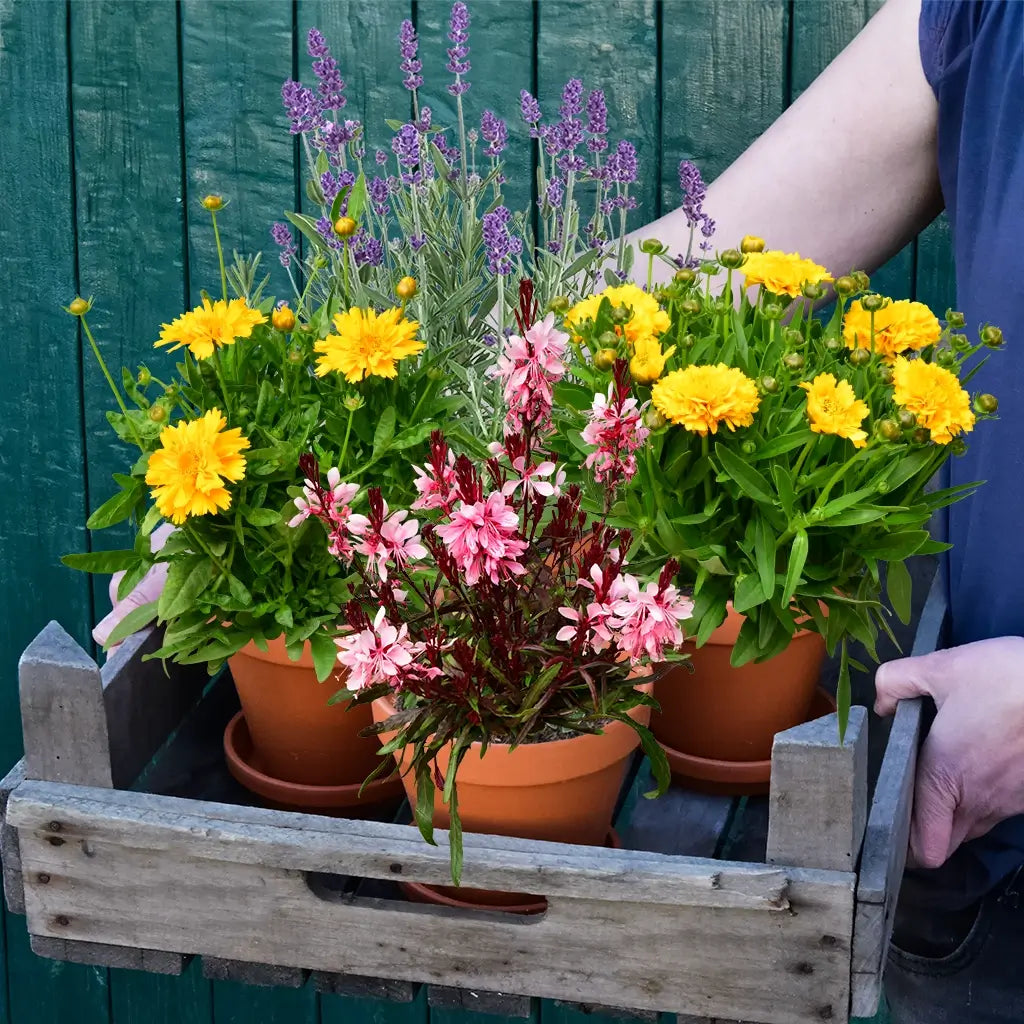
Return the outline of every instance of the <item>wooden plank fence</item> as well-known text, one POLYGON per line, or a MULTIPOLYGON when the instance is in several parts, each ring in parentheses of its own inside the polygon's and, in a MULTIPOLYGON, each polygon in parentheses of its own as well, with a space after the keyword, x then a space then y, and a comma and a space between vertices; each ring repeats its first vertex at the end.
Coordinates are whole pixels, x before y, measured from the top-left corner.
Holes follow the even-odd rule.
MULTIPOLYGON (((428 78, 424 93, 440 119, 449 117, 443 63, 448 0, 0 0, 0 306, 3 310, 0 379, 5 411, 0 450, 0 763, 13 763, 21 753, 16 670, 18 655, 48 619, 58 619, 80 644, 106 609, 105 587, 61 567, 60 554, 90 547, 84 520, 109 494, 123 457, 104 421, 106 386, 63 306, 78 292, 97 297, 92 319, 111 366, 148 360, 160 324, 190 305, 215 276, 208 224, 195 215, 197 197, 214 190, 233 200, 224 224, 225 246, 247 252, 267 247, 269 224, 302 203, 295 171, 296 147, 280 113, 279 88, 284 79, 306 71, 304 35, 314 24, 324 30, 342 65, 351 105, 375 141, 388 144, 383 118, 408 109, 397 65, 397 26, 407 16, 417 23, 428 78)), ((635 142, 643 165, 639 217, 654 218, 676 202, 676 163, 690 157, 714 177, 785 108, 866 21, 879 0, 472 0, 472 111, 491 107, 515 122, 520 88, 535 90, 544 108, 554 108, 564 79, 575 73, 608 92, 611 130, 635 142)), ((40 960, 31 952, 22 919, 7 916, 0 931, 0 1021, 16 1024, 136 1024, 333 1024, 362 1020, 386 1024, 480 1024, 496 1019, 459 1004, 390 1004, 304 989, 261 989, 205 978, 193 966, 180 979, 40 960)), ((919 297, 941 310, 955 301, 946 225, 941 220, 883 270, 879 281, 892 295, 919 297)), ((540 1024, 580 1024, 580 1011, 545 1002, 534 1014, 540 1024)), ((111 530, 97 542, 119 548, 124 539, 111 530)), ((522 199, 529 189, 521 162, 518 171, 522 199)), ((272 287, 285 293, 274 258, 272 287)))

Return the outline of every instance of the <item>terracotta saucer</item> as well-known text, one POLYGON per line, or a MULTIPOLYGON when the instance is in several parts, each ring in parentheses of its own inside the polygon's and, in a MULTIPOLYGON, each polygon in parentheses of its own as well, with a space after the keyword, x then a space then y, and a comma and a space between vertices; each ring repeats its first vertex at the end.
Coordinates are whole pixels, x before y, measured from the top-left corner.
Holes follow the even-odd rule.
POLYGON ((401 779, 397 777, 374 780, 365 787, 360 796, 361 781, 353 784, 316 786, 294 783, 272 777, 262 771, 243 714, 239 710, 225 728, 223 745, 229 771, 240 784, 263 799, 265 804, 272 808, 341 817, 346 816, 344 812, 354 810, 360 815, 374 811, 389 803, 397 807, 404 795, 401 779))
MULTIPOLYGON (((521 915, 532 915, 542 913, 548 908, 546 898, 542 896, 450 886, 434 886, 412 882, 398 882, 399 886, 406 898, 412 902, 468 910, 486 910, 521 915)), ((604 846, 619 850, 623 844, 614 829, 610 829, 604 846)))
MULTIPOLYGON (((669 764, 673 779, 679 786, 696 791, 716 795, 760 795, 769 793, 771 761, 728 761, 704 758, 677 751, 661 743, 669 764)), ((835 699, 826 691, 820 688, 816 692, 806 721, 811 721, 836 711, 835 699)))

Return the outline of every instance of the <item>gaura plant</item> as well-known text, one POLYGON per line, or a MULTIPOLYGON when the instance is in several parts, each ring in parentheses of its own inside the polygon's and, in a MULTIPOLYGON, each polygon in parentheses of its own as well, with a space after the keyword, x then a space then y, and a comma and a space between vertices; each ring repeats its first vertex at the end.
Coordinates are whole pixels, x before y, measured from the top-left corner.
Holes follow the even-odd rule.
MULTIPOLYGON (((335 648, 329 633, 350 594, 349 580, 313 533, 287 525, 294 514, 294 474, 301 453, 312 451, 355 481, 374 480, 401 497, 413 495, 407 459, 426 455, 427 439, 465 400, 440 394, 441 365, 426 348, 401 296, 382 309, 354 306, 330 315, 326 306, 311 311, 311 322, 299 322, 290 307, 261 297, 262 286, 254 283, 255 260, 226 269, 221 255, 223 297, 215 300, 204 294, 202 304, 164 325, 156 345, 179 353, 180 361, 163 369, 122 370, 119 386, 108 370, 88 323, 89 302, 77 298, 71 306, 111 387, 118 409, 107 418, 121 440, 139 449, 128 473, 114 475, 119 491, 91 515, 86 526, 98 530, 133 518, 140 526, 133 549, 66 555, 66 565, 91 572, 125 571, 118 593, 123 598, 157 561, 167 564, 166 582, 158 600, 129 613, 109 637, 111 644, 155 619, 167 626, 159 655, 185 664, 207 662, 212 672, 251 640, 261 646, 283 633, 290 655, 297 658, 308 640, 319 677, 325 678, 333 668, 335 648), (165 519, 176 527, 157 555, 150 551, 150 534, 165 519)), ((215 218, 224 201, 212 195, 203 202, 215 218)))
MULTIPOLYGON (((555 384, 563 377, 567 335, 555 328, 553 314, 538 323, 528 281, 517 316, 519 331, 506 342, 496 372, 507 411, 504 438, 484 461, 453 453, 440 430, 432 436, 428 461, 415 469, 418 497, 408 509, 392 510, 378 486, 369 488, 366 513, 354 513, 350 505, 360 491, 331 467, 324 482, 316 458, 308 456, 300 517, 319 519, 328 534, 330 550, 361 582, 344 611, 337 659, 348 669, 347 686, 357 703, 391 696, 396 712, 376 730, 394 734, 381 753, 406 752, 416 779, 415 819, 424 837, 432 842, 436 784, 449 808, 452 876, 459 883, 462 849, 457 773, 472 744, 522 744, 599 731, 611 720, 623 721, 638 733, 660 791, 668 784, 668 763, 649 730, 628 715, 638 704, 654 704, 635 684, 637 672, 681 657, 682 623, 693 606, 675 587, 676 563, 670 558, 646 580, 627 568, 631 531, 609 526, 607 510, 589 514, 581 504, 581 487, 568 484, 546 449, 555 384), (436 779, 438 752, 450 748, 447 775, 436 779)), ((630 398, 623 398, 624 429, 636 428, 630 398)), ((611 495, 622 475, 611 471, 605 482, 611 495)))
MULTIPOLYGON (((999 328, 985 325, 976 344, 963 334, 963 314, 948 310, 944 325, 923 303, 889 299, 870 291, 868 276, 859 273, 834 280, 825 268, 797 255, 765 250, 760 239, 746 238, 742 246, 678 270, 667 287, 646 291, 628 286, 589 297, 566 314, 579 355, 572 368, 580 383, 563 385, 561 396, 580 410, 561 421, 563 444, 584 445, 606 415, 610 363, 629 360, 629 392, 649 429, 611 511, 609 525, 635 530, 638 549, 656 563, 670 556, 680 564, 679 583, 693 593, 692 630, 700 646, 724 620, 728 604, 746 617, 731 656, 733 666, 770 659, 786 647, 797 628, 816 629, 841 658, 838 696, 841 728, 845 729, 850 697, 851 639, 859 641, 875 660, 878 631, 892 635, 882 589, 902 622, 910 621, 911 582, 905 558, 946 550, 928 531, 932 513, 971 494, 978 484, 929 491, 926 487, 948 458, 964 451, 977 421, 993 418, 999 403, 990 393, 971 397, 966 390, 983 349, 1002 346, 999 328), (823 321, 813 310, 831 282, 838 298, 832 315, 823 321)), ((654 240, 640 244, 654 259, 664 249, 654 240)))

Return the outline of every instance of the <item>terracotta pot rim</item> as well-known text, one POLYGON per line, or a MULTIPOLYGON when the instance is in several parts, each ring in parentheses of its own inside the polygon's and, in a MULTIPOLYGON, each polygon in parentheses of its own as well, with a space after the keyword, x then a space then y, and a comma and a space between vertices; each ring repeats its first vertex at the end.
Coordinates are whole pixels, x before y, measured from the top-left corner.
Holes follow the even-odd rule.
MULTIPOLYGON (((496 742, 488 744, 488 751, 502 753, 509 758, 510 771, 496 779, 487 774, 487 785, 496 787, 520 788, 525 784, 544 785, 587 776, 610 766, 620 760, 640 744, 637 732, 621 721, 612 720, 602 734, 587 734, 520 745, 513 750, 509 744, 496 742), (511 771, 514 762, 515 776, 511 771)), ((459 780, 472 785, 476 781, 474 768, 484 762, 482 742, 474 742, 460 764, 459 780)), ((375 722, 381 722, 394 711, 394 701, 389 695, 373 701, 375 722)), ((630 711, 630 717, 648 724, 651 708, 645 705, 639 705, 630 711)), ((443 773, 447 768, 448 752, 446 747, 438 753, 438 766, 443 773)), ((649 696, 653 693, 654 680, 646 680, 636 687, 649 696)), ((385 743, 395 733, 382 733, 381 738, 385 743)))
POLYGON ((388 776, 376 779, 367 785, 360 796, 363 779, 356 783, 325 785, 295 783, 272 776, 260 770, 242 755, 244 745, 243 736, 252 744, 242 711, 238 711, 232 718, 225 729, 223 745, 229 769, 237 781, 256 794, 281 803, 321 807, 341 807, 382 802, 392 795, 397 795, 401 788, 401 778, 388 776))

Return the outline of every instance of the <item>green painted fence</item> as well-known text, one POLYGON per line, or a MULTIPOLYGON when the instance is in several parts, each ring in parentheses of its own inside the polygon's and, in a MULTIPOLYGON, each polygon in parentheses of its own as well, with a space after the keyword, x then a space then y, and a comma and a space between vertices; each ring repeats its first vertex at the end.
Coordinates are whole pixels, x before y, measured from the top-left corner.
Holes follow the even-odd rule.
MULTIPOLYGON (((443 69, 447 2, 440 0, 0 0, 0 394, 0 759, 6 767, 21 754, 16 675, 17 655, 47 620, 57 618, 82 644, 106 607, 105 588, 59 566, 60 554, 89 548, 85 517, 109 495, 123 458, 103 417, 109 403, 103 380, 63 306, 77 293, 97 296, 92 321, 111 365, 148 360, 159 325, 192 304, 216 274, 209 228, 196 199, 210 191, 233 201, 223 221, 226 245, 244 252, 266 247, 269 224, 300 204, 294 139, 286 131, 278 96, 282 80, 307 70, 303 39, 311 25, 323 29, 342 65, 352 106, 368 126, 370 141, 388 142, 383 120, 409 110, 397 66, 396 27, 407 16, 417 23, 435 120, 451 123, 443 69)), ((676 163, 690 157, 714 177, 785 108, 865 22, 877 2, 858 0, 472 0, 470 109, 492 108, 515 121, 519 88, 532 89, 549 110, 570 74, 609 91, 611 132, 634 140, 644 169, 639 214, 650 219, 676 203, 676 163)), ((22 918, 4 920, 0 1019, 18 1024, 313 1024, 427 1024, 487 1024, 472 1013, 430 1012, 422 1000, 408 1007, 203 981, 195 967, 180 980, 50 963, 31 954, 22 918)), ((943 310, 953 297, 946 229, 940 221, 883 270, 880 283, 891 295, 919 297, 943 310)), ((575 1013, 544 1004, 541 1024, 574 1024, 575 1013)), ((514 163, 523 197, 527 188, 523 162, 514 163)), ((277 292, 287 293, 272 257, 277 292)))

